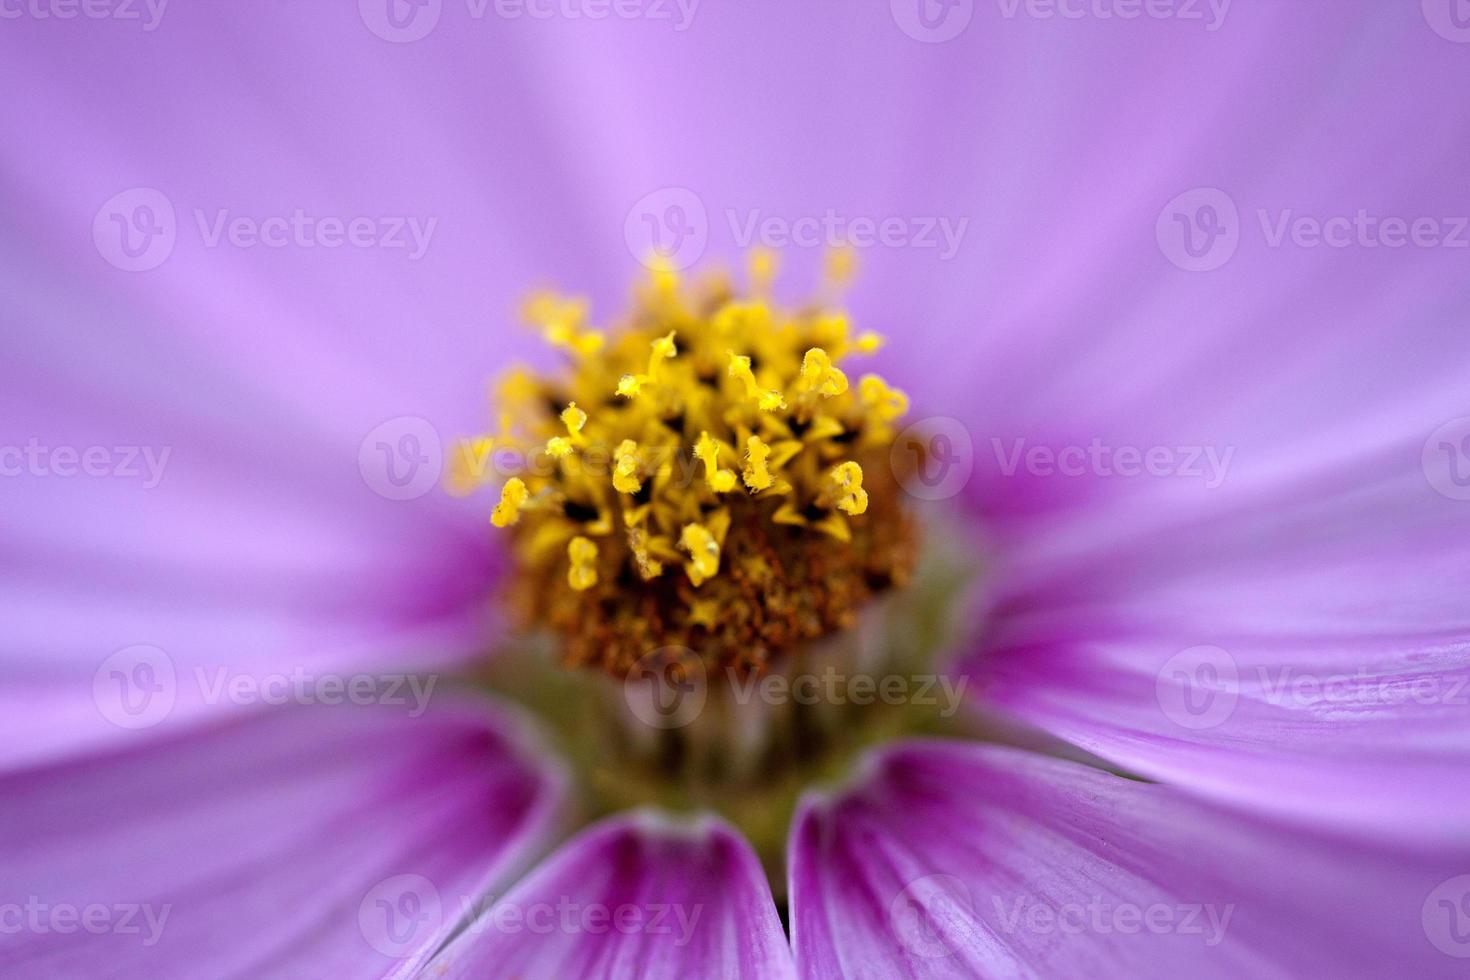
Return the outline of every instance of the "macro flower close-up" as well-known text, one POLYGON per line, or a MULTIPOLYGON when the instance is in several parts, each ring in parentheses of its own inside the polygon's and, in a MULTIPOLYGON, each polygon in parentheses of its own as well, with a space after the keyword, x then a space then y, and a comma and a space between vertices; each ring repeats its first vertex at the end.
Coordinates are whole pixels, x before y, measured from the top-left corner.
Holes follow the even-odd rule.
POLYGON ((208 5, 187 0, 0 0, 0 205, 0 976, 19 978, 421 978, 1462 977, 1470 973, 1470 6, 1468 0, 345 0, 208 5))

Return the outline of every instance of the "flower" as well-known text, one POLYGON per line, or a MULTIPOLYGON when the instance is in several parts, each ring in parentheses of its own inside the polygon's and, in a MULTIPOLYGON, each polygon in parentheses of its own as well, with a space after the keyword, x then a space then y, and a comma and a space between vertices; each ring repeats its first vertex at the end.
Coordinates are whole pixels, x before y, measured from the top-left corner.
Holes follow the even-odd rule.
MULTIPOLYGON (((5 161, 0 409, 6 632, 0 643, 0 944, 8 975, 841 976, 1455 974, 1470 946, 1466 465, 1463 215, 1464 56, 1452 16, 1432 5, 1282 6, 1126 15, 1122 4, 868 9, 622 5, 604 19, 582 6, 363 3, 355 10, 303 5, 70 16, 41 1, 6 19, 5 161), (607 549, 589 513, 544 556, 528 546, 545 485, 487 486, 461 500, 437 491, 454 435, 484 429, 484 377, 521 360, 552 376, 537 337, 505 328, 527 286, 552 275, 608 311, 651 244, 678 266, 733 260, 746 244, 788 244, 782 282, 811 282, 825 238, 855 243, 866 273, 836 267, 854 323, 887 335, 868 384, 825 344, 780 371, 736 350, 719 384, 756 413, 795 412, 794 390, 872 404, 871 432, 922 472, 917 482, 846 455, 803 477, 858 542, 896 500, 925 523, 912 587, 853 601, 856 629, 814 627, 840 658, 905 651, 958 658, 941 676, 966 703, 950 717, 780 731, 784 782, 727 780, 737 731, 710 726, 704 779, 640 783, 635 764, 683 741, 651 725, 603 725, 585 695, 607 678, 486 655, 522 627, 493 597, 527 579, 569 609, 631 575, 714 595, 731 568, 711 520, 607 549), (537 705, 516 709, 449 680, 466 673, 537 705), (680 815, 686 807, 689 787, 716 795, 720 817, 680 815), (807 779, 807 759, 841 761, 839 780, 807 779), (608 756, 629 766, 591 779, 608 756)), ((652 398, 670 348, 648 341, 629 370, 578 304, 547 300, 530 310, 565 356, 618 366, 606 398, 652 398)), ((688 439, 704 495, 769 494, 789 474, 774 439, 738 449, 713 425, 688 439)), ((605 492, 634 498, 658 476, 581 392, 541 437, 553 460, 578 458, 581 440, 611 440, 605 492)), ((752 675, 797 684, 790 648, 774 642, 752 675)), ((626 671, 626 651, 583 642, 577 658, 626 671)), ((688 607, 706 631, 722 610, 688 607)))

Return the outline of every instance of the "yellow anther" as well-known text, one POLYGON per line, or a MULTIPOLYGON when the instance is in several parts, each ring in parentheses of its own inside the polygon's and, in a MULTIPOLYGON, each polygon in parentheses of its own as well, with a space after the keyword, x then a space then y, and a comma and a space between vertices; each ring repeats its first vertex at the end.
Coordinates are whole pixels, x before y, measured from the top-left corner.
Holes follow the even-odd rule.
POLYGON ((802 362, 798 384, 803 391, 814 392, 824 397, 834 397, 845 392, 848 387, 848 381, 844 373, 834 365, 828 353, 817 346, 807 351, 802 362))
POLYGON ((751 288, 754 293, 760 294, 769 293, 778 269, 778 261, 775 253, 767 248, 755 248, 749 255, 748 266, 751 288))
POLYGON ((459 440, 458 451, 451 454, 447 481, 450 491, 456 493, 466 493, 478 486, 484 479, 494 447, 494 440, 486 435, 477 438, 459 440))
POLYGON ((539 293, 530 298, 523 308, 523 314, 527 320, 541 327, 543 335, 550 344, 582 357, 588 357, 601 350, 604 340, 601 334, 590 330, 584 331, 580 329, 587 315, 588 305, 584 299, 562 299, 551 293, 539 293))
POLYGON ((870 354, 880 349, 886 342, 886 338, 874 331, 864 331, 853 341, 853 348, 857 353, 870 354))
POLYGON ((619 492, 627 494, 637 494, 642 488, 642 482, 638 475, 639 461, 637 453, 639 448, 633 439, 625 439, 616 448, 614 454, 614 468, 612 480, 615 489, 619 492))
POLYGON ((706 528, 698 524, 690 523, 683 527, 679 543, 680 547, 689 552, 691 560, 685 563, 686 572, 692 584, 698 587, 718 573, 720 557, 720 547, 714 535, 706 528))
POLYGON ((785 408, 786 404, 784 398, 778 390, 761 389, 754 376, 750 357, 730 352, 729 374, 744 385, 748 397, 756 402, 762 411, 771 412, 785 408))
POLYGON ((587 414, 576 405, 574 400, 563 411, 559 417, 566 426, 570 434, 574 436, 580 433, 587 421, 587 414))
POLYGON ((519 478, 511 477, 503 488, 500 501, 491 513, 491 521, 494 526, 503 528, 515 524, 520 517, 520 510, 527 500, 529 495, 525 483, 519 478))
POLYGON ((578 407, 575 402, 570 402, 560 415, 560 419, 567 428, 568 436, 554 436, 546 444, 546 453, 560 460, 570 455, 578 445, 583 445, 585 441, 580 434, 587 421, 587 414, 578 407))
POLYGON ((664 567, 662 563, 652 557, 649 550, 647 532, 640 527, 630 527, 627 534, 628 543, 641 577, 646 580, 650 580, 662 574, 664 567))
POLYGON ((751 491, 758 492, 770 488, 774 481, 768 469, 768 462, 772 449, 758 437, 753 435, 748 438, 743 477, 745 484, 751 491))
POLYGON ((675 332, 671 331, 664 336, 656 338, 652 343, 647 373, 642 375, 627 374, 622 376, 616 388, 616 394, 630 398, 639 394, 645 385, 656 383, 660 377, 662 361, 676 357, 675 332))
POLYGON ((831 470, 831 477, 841 495, 837 503, 838 509, 852 516, 862 515, 866 510, 868 503, 868 495, 862 487, 863 475, 861 468, 856 462, 848 461, 838 465, 831 470))
POLYGON ((567 552, 570 564, 568 575, 568 583, 575 591, 583 591, 595 585, 598 580, 596 565, 598 550, 596 545, 588 537, 576 536, 568 543, 567 552))
POLYGON ((828 282, 833 285, 840 286, 848 284, 853 278, 856 272, 857 258, 855 250, 850 246, 842 246, 832 249, 827 253, 825 263, 825 275, 828 282))
POLYGON ((694 450, 694 457, 704 463, 706 481, 711 490, 717 493, 728 492, 734 488, 736 480, 734 472, 718 466, 719 445, 706 431, 701 433, 694 450))
POLYGON ((895 420, 907 412, 909 407, 909 397, 901 390, 889 387, 885 380, 878 375, 868 374, 861 377, 859 389, 862 403, 878 422, 885 424, 895 420))

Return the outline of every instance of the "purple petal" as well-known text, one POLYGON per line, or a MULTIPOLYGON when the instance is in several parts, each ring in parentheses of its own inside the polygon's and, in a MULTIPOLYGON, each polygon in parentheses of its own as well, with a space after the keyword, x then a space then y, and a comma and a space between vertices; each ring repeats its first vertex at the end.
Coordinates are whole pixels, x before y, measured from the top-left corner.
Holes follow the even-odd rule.
POLYGON ((1470 544, 1462 534, 1464 504, 1433 492, 1414 460, 1412 472, 1392 457, 1289 482, 1245 505, 1158 522, 1148 532, 1064 534, 1015 559, 996 589, 982 647, 970 663, 986 700, 1127 769, 1299 820, 1414 840, 1462 840, 1470 785, 1461 775, 1470 764, 1470 618, 1463 599, 1470 589, 1470 544))
POLYGON ((879 756, 863 783, 835 799, 810 799, 799 812, 791 846, 792 933, 798 969, 806 977, 1130 976, 1166 977, 1458 975, 1470 947, 1441 926, 1437 897, 1462 898, 1470 889, 1464 846, 1455 861, 1368 849, 1293 831, 1195 800, 1171 787, 1134 781, 1082 765, 1002 747, 919 741, 879 756))
POLYGON ((731 827, 710 818, 693 825, 675 825, 648 812, 610 819, 580 834, 493 904, 429 968, 431 975, 448 980, 485 976, 602 977, 611 980, 681 980, 686 977, 777 978, 793 976, 790 955, 762 868, 748 845, 731 827))
POLYGON ((4 900, 21 906, 22 926, 0 934, 5 973, 12 977, 98 976, 387 975, 423 958, 451 931, 469 899, 505 880, 535 858, 562 798, 559 773, 539 760, 518 725, 499 719, 487 701, 443 695, 421 718, 387 707, 291 708, 131 751, 0 777, 0 863, 5 869, 4 900))

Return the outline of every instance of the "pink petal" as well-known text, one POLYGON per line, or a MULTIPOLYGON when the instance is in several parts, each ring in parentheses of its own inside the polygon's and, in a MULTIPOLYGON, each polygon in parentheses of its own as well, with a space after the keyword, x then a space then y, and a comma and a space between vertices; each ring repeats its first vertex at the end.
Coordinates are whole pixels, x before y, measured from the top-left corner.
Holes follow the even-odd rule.
POLYGON ((1409 840, 1462 840, 1470 798, 1470 727, 1464 723, 1470 708, 1470 545, 1463 533, 1463 503, 1434 493, 1419 468, 1418 449, 1402 443, 1397 452, 1315 474, 1305 471, 1237 504, 1143 524, 1133 521, 1128 535, 1098 531, 1058 536, 1016 556, 998 585, 973 672, 987 701, 1132 771, 1298 820, 1409 840))
POLYGON ((1197 801, 1173 788, 1131 780, 1081 765, 1010 749, 953 742, 918 742, 890 750, 877 759, 863 783, 834 799, 809 799, 798 814, 791 847, 792 934, 799 972, 806 977, 1128 976, 1132 977, 1351 976, 1455 976, 1461 968, 1450 936, 1429 913, 1435 894, 1467 868, 1463 845, 1459 859, 1370 850, 1291 830, 1197 801))
POLYGON ((681 980, 688 977, 777 978, 793 976, 790 955, 763 871, 748 844, 729 826, 709 818, 692 825, 675 825, 646 812, 607 820, 582 833, 504 895, 429 966, 430 975, 448 980, 499 976, 607 978, 611 980, 681 980))
POLYGON ((451 931, 467 902, 529 863, 549 830, 561 797, 560 776, 540 760, 517 723, 501 719, 485 700, 442 694, 420 718, 389 706, 283 709, 131 751, 0 777, 0 866, 5 867, 4 900, 25 905, 28 926, 0 934, 5 975, 13 977, 106 976, 154 978, 244 975, 366 976, 391 974, 426 956, 451 931), (94 916, 93 927, 78 928, 78 916, 94 916))

